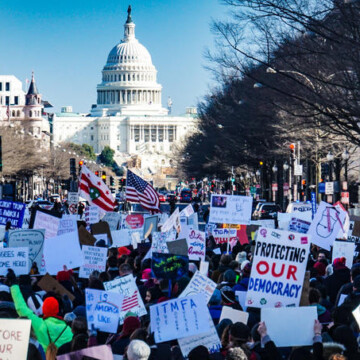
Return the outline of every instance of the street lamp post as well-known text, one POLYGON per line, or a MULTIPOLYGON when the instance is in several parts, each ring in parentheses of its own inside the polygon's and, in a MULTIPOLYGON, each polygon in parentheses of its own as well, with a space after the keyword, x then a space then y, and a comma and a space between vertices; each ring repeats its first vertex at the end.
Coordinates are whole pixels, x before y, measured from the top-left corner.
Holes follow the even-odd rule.
MULTIPOLYGON (((329 182, 332 182, 332 163, 334 159, 334 155, 333 155, 330 150, 328 154, 327 153, 327 158, 329 165, 329 182)), ((334 192, 334 190, 332 195, 328 196, 328 202, 329 202, 333 203, 331 202, 333 201, 329 201, 330 196, 331 196, 331 200, 333 199, 334 192)))
POLYGON ((260 195, 262 196, 263 196, 262 185, 261 173, 260 170, 256 170, 256 173, 255 174, 257 178, 257 181, 260 186, 260 192, 262 193, 258 196, 260 197, 260 195))
MULTIPOLYGON (((286 198, 284 189, 284 185, 286 182, 286 178, 287 172, 289 168, 289 166, 287 162, 285 161, 283 165, 283 198, 283 209, 285 212, 286 204, 286 198)), ((287 190, 287 196, 289 196, 289 201, 291 200, 290 195, 291 197, 289 190, 287 190)))
POLYGON ((344 160, 345 170, 344 176, 346 184, 348 181, 348 161, 350 156, 348 151, 347 148, 345 148, 343 153, 342 154, 342 159, 344 160))
MULTIPOLYGON (((276 160, 272 168, 272 169, 274 176, 274 181, 275 179, 274 185, 278 186, 277 175, 278 168, 276 162, 276 160)), ((278 189, 277 191, 275 186, 275 190, 272 191, 273 197, 273 201, 275 201, 276 203, 277 197, 278 196, 276 196, 278 192, 278 189)))

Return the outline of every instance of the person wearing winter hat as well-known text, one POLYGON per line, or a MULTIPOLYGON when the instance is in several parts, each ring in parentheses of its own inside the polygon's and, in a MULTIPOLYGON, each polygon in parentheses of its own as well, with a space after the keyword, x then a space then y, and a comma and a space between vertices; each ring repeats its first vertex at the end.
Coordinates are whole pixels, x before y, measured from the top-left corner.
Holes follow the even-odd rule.
POLYGON ((54 343, 56 347, 59 347, 65 343, 72 340, 73 336, 71 329, 59 315, 59 302, 53 297, 49 297, 45 299, 42 306, 43 318, 38 317, 27 305, 22 295, 18 285, 13 285, 11 288, 11 293, 17 313, 21 316, 31 320, 31 324, 37 339, 44 349, 46 351, 50 343, 54 343))
POLYGON ((130 337, 135 330, 139 328, 140 328, 141 324, 139 319, 135 316, 127 316, 124 321, 123 328, 120 334, 111 346, 112 348, 113 354, 122 355, 124 355, 125 349, 129 344, 130 342, 130 337))
POLYGON ((225 286, 221 288, 221 296, 222 300, 221 304, 224 306, 229 306, 235 309, 241 309, 241 307, 236 301, 235 293, 234 292, 231 287, 227 286, 225 286))
POLYGON ((240 251, 242 252, 239 252, 236 256, 235 260, 239 263, 239 265, 240 267, 242 263, 247 260, 247 253, 244 251, 240 251))
POLYGON ((219 321, 221 315, 222 309, 221 301, 222 299, 221 292, 219 289, 215 289, 208 303, 210 315, 215 325, 217 325, 219 321))
POLYGON ((191 360, 210 360, 210 355, 208 350, 205 346, 201 345, 198 346, 192 349, 188 355, 188 359, 191 360))
POLYGON ((145 341, 139 340, 132 340, 129 345, 127 349, 126 355, 128 360, 148 360, 151 352, 149 345, 144 342, 145 341))
POLYGON ((247 291, 250 277, 251 271, 251 263, 248 261, 246 260, 242 263, 241 268, 241 279, 239 283, 234 286, 233 287, 233 291, 247 291))

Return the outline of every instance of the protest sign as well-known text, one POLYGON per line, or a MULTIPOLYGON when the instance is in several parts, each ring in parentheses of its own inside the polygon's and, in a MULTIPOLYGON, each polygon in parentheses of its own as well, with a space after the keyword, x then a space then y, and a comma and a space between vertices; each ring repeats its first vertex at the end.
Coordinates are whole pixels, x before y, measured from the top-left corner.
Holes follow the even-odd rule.
POLYGON ((128 275, 113 280, 108 282, 104 282, 104 287, 106 291, 111 291, 123 295, 124 297, 120 315, 120 325, 124 322, 125 314, 130 311, 136 314, 136 316, 140 317, 147 314, 144 304, 139 291, 136 285, 135 279, 132 275, 128 275))
POLYGON ((152 236, 152 250, 153 252, 164 253, 168 253, 167 241, 174 241, 176 237, 176 234, 174 230, 171 230, 167 232, 154 232, 152 236))
POLYGON ((82 248, 83 264, 80 268, 79 277, 82 278, 88 278, 93 271, 104 272, 106 268, 107 254, 107 248, 104 248, 84 245, 82 248))
POLYGON ((181 211, 179 215, 181 216, 179 217, 188 217, 192 215, 193 213, 194 215, 194 210, 192 205, 190 204, 188 205, 181 211))
POLYGON ((97 235, 98 234, 102 234, 106 233, 108 236, 108 238, 111 246, 112 242, 111 232, 109 226, 107 222, 101 221, 102 222, 95 223, 91 225, 91 231, 93 236, 97 235))
POLYGON ((249 225, 257 225, 259 227, 264 227, 268 228, 275 229, 275 221, 272 219, 263 219, 259 220, 251 220, 249 225))
POLYGON ((94 205, 89 205, 91 206, 87 206, 85 210, 85 221, 88 227, 92 224, 98 223, 100 220, 100 212, 99 207, 94 205))
POLYGON ((254 253, 254 257, 248 289, 247 296, 247 306, 258 307, 267 307, 298 306, 299 304, 309 250, 310 240, 308 235, 278 230, 274 230, 265 228, 259 228, 254 253))
POLYGON ((29 247, 17 247, 15 248, 4 248, 0 249, 0 275, 5 276, 7 273, 8 269, 12 269, 17 276, 29 273, 29 247))
POLYGON ((261 321, 264 321, 266 325, 268 333, 271 334, 271 338, 278 347, 305 346, 309 346, 313 344, 314 330, 314 324, 317 317, 317 311, 315 306, 309 306, 305 307, 286 307, 273 309, 265 308, 261 310, 261 321))
POLYGON ((171 215, 165 222, 161 227, 161 232, 167 232, 175 228, 177 232, 180 232, 181 227, 180 224, 180 217, 179 208, 176 208, 174 212, 171 215))
POLYGON ((30 334, 31 324, 31 320, 25 319, 0 319, 0 347, 1 359, 8 360, 14 360, 27 359, 27 355, 28 351, 30 334))
POLYGON ((52 275, 56 275, 58 271, 62 271, 64 266, 70 269, 74 268, 79 267, 83 264, 83 259, 77 232, 73 232, 54 237, 53 238, 45 239, 44 246, 44 258, 46 266, 46 271, 52 275))
POLYGON ((200 263, 200 267, 199 269, 200 273, 206 276, 207 276, 209 267, 209 262, 207 261, 201 261, 200 263))
POLYGON ((72 302, 75 298, 75 296, 70 292, 55 279, 47 273, 37 284, 41 289, 47 292, 54 292, 54 293, 59 295, 62 297, 63 295, 67 295, 72 302))
POLYGON ((186 275, 188 271, 188 256, 183 256, 171 254, 157 253, 152 252, 152 269, 154 274, 157 279, 168 279, 177 280, 186 275))
POLYGON ((0 225, 5 225, 9 220, 11 223, 11 227, 14 228, 21 228, 22 226, 24 215, 26 205, 23 203, 14 202, 5 200, 0 200, 0 225))
POLYGON ((112 238, 113 240, 112 247, 118 247, 127 246, 131 245, 131 230, 129 229, 123 229, 119 230, 111 231, 112 238))
POLYGON ((35 216, 33 225, 32 229, 45 229, 45 239, 51 238, 57 236, 58 229, 60 221, 60 218, 55 216, 50 215, 42 211, 37 210, 35 216))
POLYGON ((333 245, 332 256, 332 264, 334 261, 334 259, 344 257, 346 260, 346 266, 350 269, 351 269, 353 262, 354 255, 355 249, 355 244, 354 242, 342 241, 334 241, 333 245))
POLYGON ((244 311, 246 311, 247 306, 246 305, 246 298, 247 292, 245 291, 235 291, 235 295, 237 298, 239 303, 244 311))
POLYGON ((40 274, 44 274, 45 272, 43 260, 43 252, 44 238, 45 230, 43 229, 33 230, 35 229, 25 229, 21 230, 10 230, 9 235, 9 247, 29 247, 29 271, 34 261, 37 264, 40 274))
POLYGON ((301 220, 306 221, 311 223, 312 219, 312 215, 310 210, 310 212, 304 212, 288 213, 282 213, 278 212, 277 215, 278 225, 278 229, 285 230, 287 231, 289 227, 289 224, 294 217, 301 220))
POLYGON ((178 240, 167 242, 166 245, 167 243, 168 253, 169 253, 177 255, 188 256, 188 247, 187 240, 185 239, 176 239, 178 240))
POLYGON ((242 224, 246 225, 251 221, 252 205, 253 198, 249 196, 227 195, 216 195, 212 194, 211 198, 210 213, 209 222, 215 223, 236 224, 242 224))
POLYGON ((100 234, 96 234, 92 235, 94 236, 96 240, 94 245, 97 246, 100 241, 104 241, 103 242, 108 248, 109 244, 109 242, 108 235, 106 233, 102 233, 100 234))
POLYGON ((152 234, 157 231, 158 221, 158 216, 156 215, 154 216, 150 216, 145 218, 144 221, 144 238, 146 238, 150 235, 148 234, 152 234))
POLYGON ((237 239, 237 229, 229 228, 217 228, 212 230, 212 234, 216 243, 219 244, 225 243, 228 241, 230 242, 237 239))
POLYGON ((62 355, 57 355, 55 360, 115 360, 112 350, 111 345, 101 345, 99 346, 95 346, 86 348, 78 351, 72 352, 62 355))
POLYGON ((208 318, 209 316, 209 311, 205 300, 202 294, 198 294, 190 297, 173 299, 156 305, 150 306, 150 318, 151 330, 154 332, 155 342, 158 343, 190 336, 197 335, 207 332, 210 330, 208 318))
POLYGON ((189 260, 203 260, 205 259, 206 249, 206 244, 205 233, 197 230, 191 230, 187 238, 188 242, 188 252, 189 260))
POLYGON ((123 300, 123 296, 113 292, 86 288, 85 291, 86 313, 87 322, 89 331, 93 328, 110 333, 116 333, 118 328, 119 321, 123 300))
POLYGON ((77 232, 77 216, 75 215, 66 215, 62 217, 59 222, 58 225, 57 235, 61 235, 66 233, 77 232))
POLYGON ((121 218, 121 214, 116 212, 107 212, 101 220, 107 222, 111 231, 119 229, 118 228, 118 226, 121 218))
POLYGON ((85 227, 81 225, 78 229, 78 231, 79 241, 81 245, 86 245, 93 246, 96 240, 85 228, 85 227))
POLYGON ((342 210, 341 205, 333 206, 325 202, 321 202, 309 229, 307 233, 311 238, 311 242, 316 245, 329 251, 332 245, 340 230, 345 222, 346 218, 346 211, 342 210))
POLYGON ((220 322, 224 319, 228 319, 232 320, 233 323, 238 322, 240 322, 246 325, 248 320, 249 314, 249 313, 239 310, 234 309, 228 306, 223 306, 222 309, 221 315, 219 321, 220 322))
POLYGON ((311 224, 311 222, 310 221, 306 221, 295 217, 292 217, 289 223, 288 230, 288 231, 292 231, 300 233, 307 233, 311 224))
POLYGON ((126 216, 125 221, 128 228, 133 229, 138 229, 143 227, 144 225, 144 219, 143 215, 139 214, 131 214, 126 216))
POLYGON ((207 302, 209 301, 216 287, 216 283, 214 282, 205 275, 201 274, 200 271, 196 271, 191 280, 179 297, 180 298, 194 295, 200 293, 204 294, 207 302))
POLYGON ((211 317, 209 317, 209 323, 210 331, 202 334, 183 338, 177 340, 181 351, 183 356, 187 357, 191 350, 198 346, 205 346, 208 350, 210 354, 221 351, 221 343, 217 332, 211 317))
POLYGON ((198 222, 198 214, 199 213, 195 212, 187 218, 187 225, 192 229, 197 230, 199 229, 198 222))
POLYGON ((79 193, 77 192, 69 192, 67 195, 67 201, 69 205, 77 205, 79 202, 79 193))

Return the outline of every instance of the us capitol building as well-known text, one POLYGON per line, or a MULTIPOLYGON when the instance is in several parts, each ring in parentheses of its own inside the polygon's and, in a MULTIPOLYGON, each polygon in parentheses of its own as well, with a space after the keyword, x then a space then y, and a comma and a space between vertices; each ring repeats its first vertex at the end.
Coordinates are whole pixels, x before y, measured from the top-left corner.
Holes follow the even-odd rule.
POLYGON ((106 145, 115 150, 115 159, 119 165, 126 163, 131 167, 137 167, 140 174, 149 179, 156 173, 163 173, 163 185, 169 185, 165 178, 171 178, 171 169, 174 165, 172 151, 190 134, 195 131, 197 119, 196 108, 187 108, 185 116, 170 116, 169 109, 162 106, 162 86, 157 83, 157 71, 152 62, 150 52, 135 38, 135 26, 131 16, 131 7, 129 7, 127 20, 124 26, 124 38, 110 52, 102 72, 102 81, 97 87, 97 104, 92 106, 90 114, 80 114, 72 112, 72 107, 63 107, 61 112, 53 115, 53 139, 56 143, 71 142, 80 144, 85 143, 93 146, 96 153, 100 153, 106 145))

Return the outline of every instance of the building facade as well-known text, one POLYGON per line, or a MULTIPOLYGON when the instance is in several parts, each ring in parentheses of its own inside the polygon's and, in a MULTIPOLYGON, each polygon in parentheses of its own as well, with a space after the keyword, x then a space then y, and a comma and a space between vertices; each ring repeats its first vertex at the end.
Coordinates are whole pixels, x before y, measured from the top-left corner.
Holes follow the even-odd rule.
POLYGON ((150 52, 135 38, 135 26, 131 16, 131 10, 129 6, 127 19, 124 28, 124 38, 110 52, 102 72, 102 81, 97 87, 97 104, 93 105, 89 114, 79 114, 73 113, 71 108, 63 108, 61 113, 54 114, 53 121, 53 136, 56 143, 66 142, 85 143, 93 146, 96 153, 100 153, 106 146, 110 146, 115 152, 115 158, 118 164, 129 163, 129 159, 138 158, 137 165, 145 177, 149 178, 163 167, 170 167, 174 166, 173 151, 188 135, 196 129, 196 108, 188 108, 184 116, 171 116, 168 109, 162 106, 162 86, 157 83, 157 71, 152 62, 150 52))

